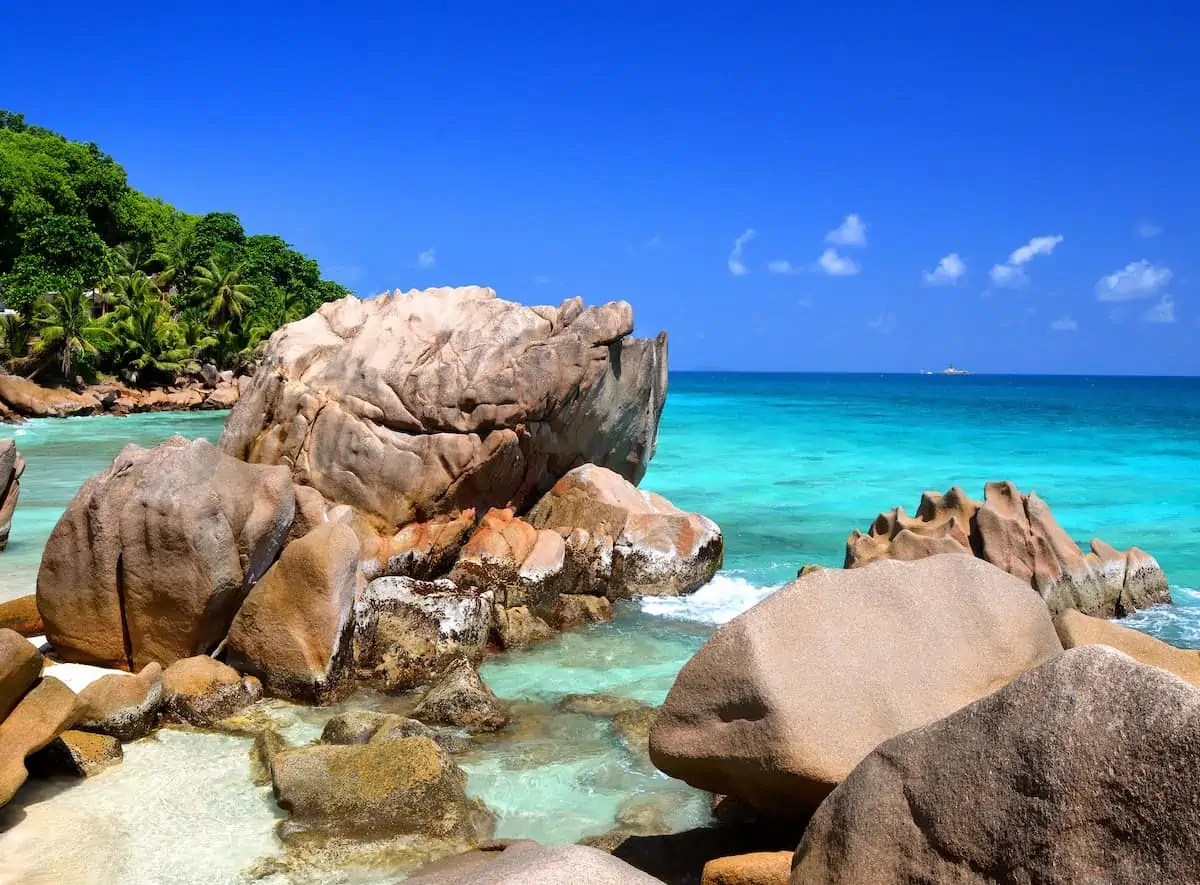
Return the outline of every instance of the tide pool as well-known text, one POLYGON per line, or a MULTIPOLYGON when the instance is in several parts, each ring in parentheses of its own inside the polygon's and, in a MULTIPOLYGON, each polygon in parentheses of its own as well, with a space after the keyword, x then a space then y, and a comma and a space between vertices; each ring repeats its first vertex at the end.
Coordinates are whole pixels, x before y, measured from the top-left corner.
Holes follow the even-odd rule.
MULTIPOLYGON (((1064 528, 1083 544, 1096 535, 1121 548, 1135 543, 1160 559, 1178 605, 1137 613, 1128 623, 1180 646, 1200 647, 1200 379, 1137 379, 673 374, 657 452, 643 485, 718 521, 726 536, 725 570, 692 597, 620 604, 615 622, 565 634, 537 647, 488 659, 481 672, 498 696, 515 703, 516 722, 506 735, 482 740, 460 760, 469 775, 468 788, 497 812, 497 833, 555 842, 597 834, 649 810, 675 829, 702 821, 706 797, 654 772, 606 718, 566 712, 558 706, 569 693, 604 693, 653 704, 662 702, 679 668, 714 629, 791 579, 806 562, 840 566, 847 534, 896 504, 914 511, 922 491, 959 485, 978 498, 986 481, 1007 478, 1047 499, 1064 528)), ((69 789, 34 785, 24 788, 5 819, 26 812, 31 826, 77 827, 91 807, 104 817, 88 849, 126 880, 216 884, 245 881, 240 871, 279 850, 270 829, 279 815, 266 789, 252 787, 244 771, 246 740, 188 733, 153 746, 130 745, 125 764, 69 789), (172 790, 174 765, 185 771, 236 773, 206 776, 204 788, 172 790), (183 837, 191 814, 203 830, 214 808, 226 817, 211 839, 183 837), (138 790, 167 791, 149 816, 138 790), (173 853, 169 877, 156 867, 160 850, 173 853), (215 848, 225 832, 241 833, 234 849, 215 848)), ((8 552, 0 554, 0 600, 33 591, 42 543, 81 482, 106 465, 128 440, 151 445, 175 433, 217 439, 224 416, 217 413, 166 413, 122 418, 85 418, 0 426, 0 436, 15 436, 28 464, 8 552)), ((5 882, 64 881, 75 871, 53 851, 39 852, 26 824, 0 834, 0 855, 21 861, 5 882)), ((329 711, 289 709, 291 739, 312 739, 329 711)), ((329 877, 329 881, 394 881, 388 876, 329 877)), ((381 707, 378 697, 358 696, 347 704, 381 707)))

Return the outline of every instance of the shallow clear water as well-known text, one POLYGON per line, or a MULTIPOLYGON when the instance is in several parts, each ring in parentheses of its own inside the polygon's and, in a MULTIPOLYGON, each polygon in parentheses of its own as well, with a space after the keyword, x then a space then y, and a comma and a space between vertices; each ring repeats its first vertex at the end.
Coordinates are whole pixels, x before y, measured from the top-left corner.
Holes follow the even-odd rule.
MULTIPOLYGON (((498 834, 565 842, 607 830, 638 796, 660 796, 668 825, 682 828, 704 816, 703 797, 658 775, 617 736, 609 719, 559 711, 555 705, 568 693, 607 693, 652 703, 661 702, 679 668, 713 629, 790 579, 806 563, 840 565, 847 533, 895 504, 914 510, 922 491, 959 485, 979 497, 984 481, 1008 478, 1048 499, 1063 526, 1082 543, 1095 534, 1120 547, 1136 543, 1156 556, 1166 569, 1177 605, 1139 613, 1128 622, 1178 645, 1200 647, 1200 379, 1139 379, 726 375, 674 374, 656 457, 643 485, 717 520, 726 534, 726 568, 712 583, 690 598, 654 600, 621 606, 614 624, 571 633, 532 649, 490 659, 482 673, 497 694, 518 704, 512 733, 483 742, 463 759, 471 790, 498 812, 498 834)), ((191 735, 144 749, 134 744, 124 765, 69 790, 30 786, 18 797, 30 819, 69 832, 100 809, 90 845, 114 880, 225 883, 254 858, 277 849, 270 831, 277 815, 268 790, 252 787, 244 776, 245 740, 191 735), (155 835, 183 856, 169 877, 155 878, 155 835), (223 855, 216 847, 226 831, 239 834, 223 855), (205 776, 203 789, 191 784, 192 771, 205 776), (148 809, 141 790, 158 796, 148 809)), ((0 436, 15 434, 28 465, 9 550, 0 556, 0 600, 32 591, 42 543, 77 486, 130 440, 152 444, 174 433, 216 439, 224 415, 194 413, 32 422, 18 428, 0 426, 0 436)), ((10 881, 55 881, 72 841, 64 836, 38 856, 27 824, 0 835, 0 856, 24 861, 10 881)), ((293 711, 292 740, 315 737, 325 714, 293 711)))

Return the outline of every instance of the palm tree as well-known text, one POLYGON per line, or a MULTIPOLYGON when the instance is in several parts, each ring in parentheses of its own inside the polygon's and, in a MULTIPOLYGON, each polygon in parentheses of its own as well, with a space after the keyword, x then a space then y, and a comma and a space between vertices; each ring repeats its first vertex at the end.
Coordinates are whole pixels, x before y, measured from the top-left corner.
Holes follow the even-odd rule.
POLYGON ((177 320, 184 344, 188 347, 193 359, 200 359, 206 351, 218 344, 218 340, 209 328, 202 323, 193 319, 177 320))
POLYGON ((193 273, 195 289, 207 306, 207 315, 212 323, 223 324, 242 317, 245 310, 251 303, 250 295, 256 290, 253 285, 241 281, 240 276, 244 265, 239 265, 231 269, 225 269, 215 255, 204 264, 197 267, 193 273))
POLYGON ((182 330, 170 317, 164 305, 154 298, 148 298, 129 309, 113 326, 124 355, 123 360, 128 368, 141 372, 149 372, 166 375, 193 368, 190 364, 190 351, 184 339, 182 330))
POLYGON ((24 357, 28 351, 31 338, 34 330, 31 322, 19 313, 11 313, 0 316, 0 353, 14 362, 24 357))
POLYGON ((115 320, 120 320, 148 301, 162 303, 161 296, 155 285, 155 281, 139 270, 116 278, 110 281, 105 297, 106 304, 114 307, 113 316, 115 320))
POLYGON ((157 265, 160 269, 155 276, 155 280, 164 292, 184 287, 188 283, 189 269, 189 255, 191 247, 191 239, 189 235, 183 235, 176 238, 174 242, 161 247, 154 252, 149 260, 152 265, 157 265))
POLYGON ((42 356, 58 358, 63 379, 70 379, 75 362, 83 355, 98 355, 100 342, 113 341, 113 334, 103 321, 92 316, 92 297, 80 288, 54 294, 50 299, 40 301, 36 308, 34 324, 38 332, 37 351, 42 356))

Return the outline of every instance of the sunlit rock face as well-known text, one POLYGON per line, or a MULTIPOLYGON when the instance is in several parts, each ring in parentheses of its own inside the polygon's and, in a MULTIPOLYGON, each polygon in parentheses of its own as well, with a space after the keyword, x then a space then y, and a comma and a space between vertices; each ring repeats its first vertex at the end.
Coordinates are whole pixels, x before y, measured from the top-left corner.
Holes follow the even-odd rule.
POLYGON ((464 287, 393 293, 364 301, 353 297, 326 304, 316 313, 273 334, 260 369, 231 414, 220 442, 224 452, 254 463, 287 465, 298 483, 315 488, 331 503, 345 503, 393 528, 441 514, 522 505, 548 490, 559 477, 582 463, 595 463, 637 482, 653 454, 667 380, 666 338, 634 339, 632 308, 624 301, 586 308, 577 297, 554 307, 529 307, 499 299, 489 288, 464 287))

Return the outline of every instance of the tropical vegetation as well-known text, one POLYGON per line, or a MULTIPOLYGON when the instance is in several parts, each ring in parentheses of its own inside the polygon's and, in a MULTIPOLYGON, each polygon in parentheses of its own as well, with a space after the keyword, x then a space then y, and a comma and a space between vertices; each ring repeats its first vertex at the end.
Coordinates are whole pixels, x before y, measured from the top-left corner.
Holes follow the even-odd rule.
POLYGON ((78 377, 119 376, 132 383, 162 383, 211 363, 221 369, 243 370, 254 361, 264 341, 276 329, 315 310, 323 302, 351 294, 342 285, 321 278, 319 265, 273 234, 247 235, 237 215, 225 211, 193 215, 130 187, 123 168, 94 144, 71 141, 53 131, 27 123, 22 115, 0 109, 0 308, 0 369, 72 382, 78 377))

